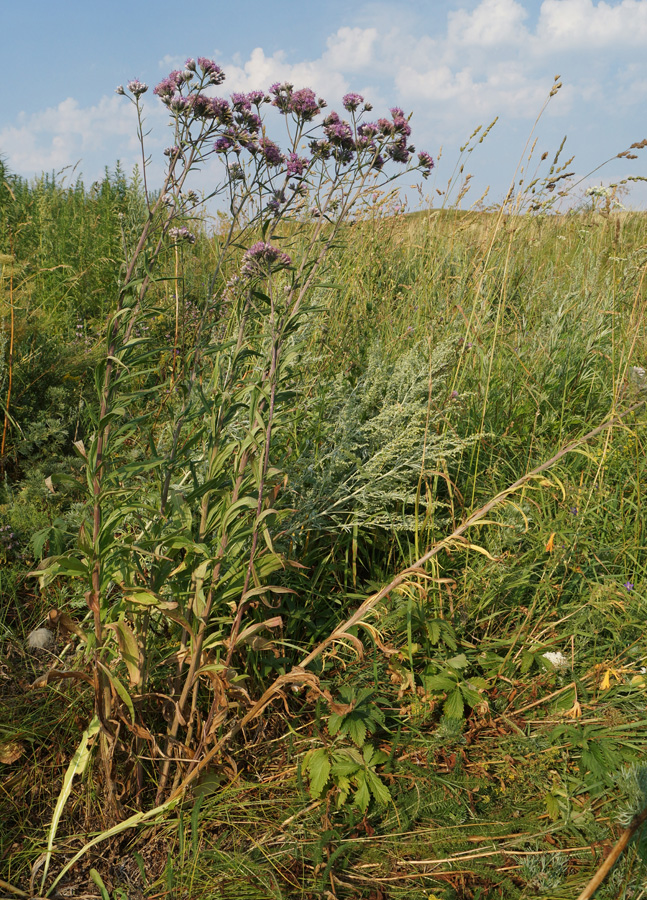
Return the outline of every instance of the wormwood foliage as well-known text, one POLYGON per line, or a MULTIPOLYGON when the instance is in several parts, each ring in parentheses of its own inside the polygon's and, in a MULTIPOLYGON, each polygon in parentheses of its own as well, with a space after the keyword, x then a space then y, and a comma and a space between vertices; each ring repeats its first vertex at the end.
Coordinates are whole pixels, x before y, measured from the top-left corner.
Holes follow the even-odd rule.
POLYGON ((448 521, 441 501, 429 489, 430 475, 452 464, 479 438, 475 435, 462 438, 446 427, 445 400, 448 374, 456 360, 456 343, 419 342, 390 362, 385 357, 386 350, 378 342, 369 349, 365 369, 353 384, 341 374, 325 384, 321 401, 308 411, 313 420, 315 436, 303 450, 291 471, 291 481, 299 526, 321 528, 331 525, 347 529, 353 525, 390 531, 415 531, 433 517, 439 526, 448 521))

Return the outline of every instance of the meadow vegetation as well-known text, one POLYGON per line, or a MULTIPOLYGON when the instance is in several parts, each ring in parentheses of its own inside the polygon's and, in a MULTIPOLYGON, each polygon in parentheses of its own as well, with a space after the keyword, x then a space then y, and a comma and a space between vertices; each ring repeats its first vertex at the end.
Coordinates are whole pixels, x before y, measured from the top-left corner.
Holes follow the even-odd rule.
MULTIPOLYGON (((559 212, 553 203, 560 162, 498 209, 426 208, 406 215, 392 185, 388 159, 430 174, 428 154, 412 155, 402 111, 362 132, 364 100, 348 94, 345 123, 322 112, 314 97, 278 84, 266 100, 294 126, 282 155, 260 129, 261 97, 206 110, 202 82, 220 83, 218 67, 203 59, 156 89, 177 127, 164 188, 152 193, 138 171, 127 177, 118 166, 92 187, 51 177, 28 183, 0 166, 0 413, 3 419, 0 497, 0 888, 10 897, 193 898, 571 898, 583 891, 621 833, 647 808, 646 518, 643 512, 647 346, 644 329, 647 217, 594 200, 559 212), (210 152, 230 162, 220 190, 229 211, 210 216, 189 189, 191 171, 210 152), (31 652, 26 637, 43 624, 56 636, 54 649, 31 652), (298 153, 320 113, 328 129, 306 159, 298 153)), ((647 833, 638 828, 596 897, 647 897, 647 833)), ((144 86, 134 81, 127 92, 139 110, 144 86)))

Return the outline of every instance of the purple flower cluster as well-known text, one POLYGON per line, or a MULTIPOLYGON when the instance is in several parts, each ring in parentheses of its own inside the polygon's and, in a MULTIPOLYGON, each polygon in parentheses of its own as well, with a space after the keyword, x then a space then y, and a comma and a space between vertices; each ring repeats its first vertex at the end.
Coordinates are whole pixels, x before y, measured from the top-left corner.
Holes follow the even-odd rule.
POLYGON ((238 92, 232 93, 231 100, 233 107, 238 111, 251 111, 252 105, 258 107, 264 103, 270 102, 270 98, 261 91, 255 90, 246 94, 238 92))
POLYGON ((3 550, 12 551, 17 547, 17 536, 11 529, 11 525, 6 525, 4 526, 0 526, 0 541, 3 550))
POLYGON ((214 61, 204 57, 199 57, 197 62, 202 71, 204 76, 209 78, 210 83, 216 85, 222 84, 225 80, 225 76, 222 70, 214 61))
POLYGON ((422 171, 423 177, 427 177, 435 165, 434 161, 430 154, 426 151, 422 151, 418 153, 418 166, 422 171))
POLYGON ((273 84, 269 89, 272 96, 272 105, 278 108, 285 115, 292 113, 303 122, 312 121, 315 117, 326 104, 322 98, 317 99, 315 93, 309 88, 303 88, 295 91, 293 85, 289 82, 273 84))
POLYGON ((128 82, 127 89, 136 97, 138 97, 145 93, 148 89, 148 85, 139 81, 138 79, 134 79, 128 82))
MULTIPOLYGON (((364 98, 359 94, 351 92, 345 95, 342 100, 344 108, 349 112, 353 112, 357 110, 362 103, 364 103, 364 98)), ((370 103, 366 108, 370 109, 370 103)))
POLYGON ((267 274, 273 265, 280 268, 290 266, 292 262, 290 256, 267 242, 259 241, 247 250, 243 257, 243 264, 241 270, 242 275, 250 277, 267 274))
POLYGON ((195 235, 185 226, 175 227, 169 229, 168 234, 175 242, 185 241, 191 244, 195 243, 196 239, 195 235))
POLYGON ((270 138, 262 137, 258 143, 258 148, 269 166, 280 166, 284 161, 284 157, 278 145, 269 139, 270 138))
POLYGON ((299 157, 296 153, 292 152, 286 159, 286 171, 289 176, 301 176, 308 167, 311 161, 306 158, 299 157))

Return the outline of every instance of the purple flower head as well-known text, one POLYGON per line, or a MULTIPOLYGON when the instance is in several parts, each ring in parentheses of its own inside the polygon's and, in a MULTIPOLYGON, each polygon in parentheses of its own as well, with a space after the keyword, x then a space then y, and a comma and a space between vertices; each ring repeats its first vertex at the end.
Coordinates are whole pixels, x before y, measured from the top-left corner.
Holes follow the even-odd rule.
POLYGON ((204 57, 199 57, 197 62, 203 73, 209 80, 210 84, 218 85, 224 82, 225 76, 222 70, 214 61, 204 57))
POLYGON ((341 119, 336 112, 332 112, 324 121, 324 131, 331 145, 347 151, 355 149, 355 145, 352 130, 349 124, 341 119))
POLYGON ((406 164, 410 158, 410 148, 407 147, 406 138, 403 136, 400 140, 392 143, 386 149, 387 156, 395 162, 406 164))
POLYGON ((192 106, 192 103, 190 99, 179 94, 175 94, 170 100, 168 104, 169 108, 175 113, 180 114, 184 113, 190 110, 192 106))
POLYGON ((125 91, 123 85, 119 85, 115 90, 115 93, 119 95, 125 95, 125 91))
POLYGON ((259 142, 260 149, 266 161, 269 166, 278 166, 282 164, 284 160, 284 158, 279 147, 274 142, 264 136, 259 142))
POLYGON ((196 70, 196 61, 192 58, 188 58, 185 63, 185 69, 190 70, 188 71, 195 72, 196 70))
POLYGON ((457 399, 459 395, 457 390, 452 390, 451 395, 452 399, 457 399))
POLYGON ((393 130, 398 133, 406 137, 410 136, 411 132, 411 128, 401 108, 395 107, 390 110, 393 121, 393 130))
POLYGON ((418 164, 422 171, 423 177, 427 178, 435 164, 433 159, 429 153, 425 151, 418 152, 418 164))
POLYGON ((291 265, 291 257, 279 249, 265 242, 259 241, 247 250, 243 257, 243 263, 241 271, 242 275, 249 277, 268 274, 272 267, 279 268, 291 265))
POLYGON ((182 73, 178 70, 174 70, 154 88, 154 92, 164 102, 169 106, 170 101, 173 96, 179 89, 182 83, 182 73))
POLYGON ((349 112, 356 111, 360 105, 364 102, 363 96, 352 92, 345 95, 342 100, 344 108, 349 112))
POLYGON ((194 234, 185 226, 170 228, 168 232, 169 235, 175 242, 186 241, 191 244, 195 243, 196 238, 194 234))
POLYGON ((139 81, 138 79, 134 79, 129 82, 127 86, 129 91, 136 97, 138 97, 145 93, 148 89, 148 85, 139 81))
POLYGON ((199 93, 200 94, 195 94, 188 98, 194 114, 198 118, 214 118, 216 115, 212 102, 212 98, 207 97, 205 94, 199 93))
POLYGON ((214 146, 214 150, 219 153, 223 153, 228 151, 235 146, 235 141, 231 137, 227 136, 222 136, 215 142, 214 146))
POLYGON ((251 110, 251 102, 247 94, 239 92, 231 93, 231 101, 234 109, 247 111, 251 110))
POLYGON ((262 122, 261 118, 256 114, 251 112, 246 115, 245 119, 245 123, 250 130, 254 132, 258 132, 262 126, 262 122))
POLYGON ((281 205, 285 203, 286 199, 284 191, 275 191, 272 199, 268 203, 266 209, 273 213, 277 215, 280 211, 281 205))
POLYGON ((384 165, 385 161, 382 155, 378 154, 375 158, 372 164, 371 168, 378 170, 376 171, 381 171, 384 165))
POLYGON ((213 112, 213 116, 222 124, 229 124, 232 120, 232 116, 230 107, 228 101, 222 98, 213 97, 215 98, 210 98, 210 102, 213 112))
POLYGON ((380 133, 385 136, 390 136, 393 132, 393 122, 385 118, 380 118, 377 123, 380 133))
POLYGON ((287 114, 290 110, 290 104, 293 88, 293 84, 289 82, 278 83, 278 82, 271 85, 269 91, 273 97, 272 101, 272 105, 278 108, 283 114, 287 114))
POLYGON ((325 160, 329 158, 331 154, 331 149, 330 144, 328 141, 321 139, 317 140, 315 139, 309 142, 310 150, 314 158, 325 160))
POLYGON ((314 93, 310 88, 303 88, 292 92, 289 103, 289 111, 293 113, 303 121, 311 121, 315 116, 319 114, 321 106, 321 101, 318 102, 314 93))
POLYGON ((629 592, 633 591, 634 587, 633 583, 629 581, 627 581, 624 585, 625 589, 629 592))
POLYGON ((296 153, 292 152, 287 158, 286 163, 287 175, 292 176, 296 175, 298 176, 302 175, 304 171, 308 166, 310 161, 308 159, 299 157, 296 153))
POLYGON ((360 124, 357 130, 359 135, 366 138, 372 138, 376 136, 379 132, 379 128, 377 123, 368 122, 360 124))
POLYGON ((176 146, 171 146, 173 147, 168 147, 163 151, 165 156, 172 158, 181 156, 181 151, 180 147, 176 146))
POLYGON ((251 90, 247 95, 249 102, 254 105, 259 106, 270 99, 266 97, 265 92, 258 90, 251 90))

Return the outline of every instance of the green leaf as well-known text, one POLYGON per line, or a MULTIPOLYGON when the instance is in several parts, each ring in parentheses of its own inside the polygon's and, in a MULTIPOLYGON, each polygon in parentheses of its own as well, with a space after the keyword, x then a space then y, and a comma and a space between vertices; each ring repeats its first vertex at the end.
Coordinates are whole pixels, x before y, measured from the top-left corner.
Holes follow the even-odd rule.
POLYGON ((463 717, 464 713, 464 701, 460 690, 457 686, 448 696, 443 707, 443 712, 447 717, 459 719, 463 717))
POLYGON ((559 818, 560 814, 560 809, 558 801, 554 794, 550 792, 546 795, 546 805, 547 811, 551 821, 555 822, 559 818))
POLYGON ((377 775, 377 774, 370 769, 367 769, 365 774, 368 785, 371 792, 376 801, 381 805, 385 805, 390 802, 391 798, 390 791, 377 775))
POLYGON ((477 706, 481 701, 481 695, 466 683, 463 682, 459 684, 459 689, 464 700, 467 705, 473 708, 477 706))
POLYGON ((467 658, 464 653, 461 653, 456 656, 446 661, 447 665, 454 669, 460 670, 468 666, 468 662, 467 658))
POLYGON ((328 719, 327 725, 328 731, 331 736, 335 736, 339 731, 343 721, 343 716, 339 714, 335 713, 331 713, 328 719))
POLYGON ((356 745, 360 747, 365 743, 367 727, 364 719, 355 713, 351 713, 346 716, 343 729, 351 738, 356 745))
POLYGON ((63 782, 54 810, 48 834, 47 845, 40 892, 43 895, 55 838, 62 813, 71 791, 74 777, 83 774, 90 758, 95 735, 100 731, 100 719, 95 715, 84 732, 81 741, 70 762, 64 777, 63 782))
POLYGON ((92 868, 90 870, 90 876, 92 880, 99 889, 101 893, 102 900, 110 900, 110 896, 108 891, 100 875, 96 869, 92 868))
POLYGON ((325 789, 330 775, 331 765, 328 753, 325 749, 321 748, 311 752, 306 763, 309 779, 310 794, 316 799, 320 797, 325 789))
POLYGON ((442 692, 451 691, 456 688, 457 682, 456 680, 445 675, 435 675, 424 678, 424 685, 427 691, 442 692))
POLYGON ((135 722, 135 715, 133 702, 127 689, 116 675, 102 663, 98 662, 98 664, 106 674, 110 682, 116 693, 128 709, 133 723, 135 722))
POLYGON ((367 810, 370 800, 370 794, 365 771, 359 771, 356 776, 355 780, 357 784, 357 789, 354 796, 354 801, 363 813, 367 810))
POLYGON ((141 683, 140 656, 136 637, 130 627, 123 621, 113 622, 105 625, 106 629, 114 631, 116 636, 120 652, 128 671, 131 686, 135 686, 141 683))

